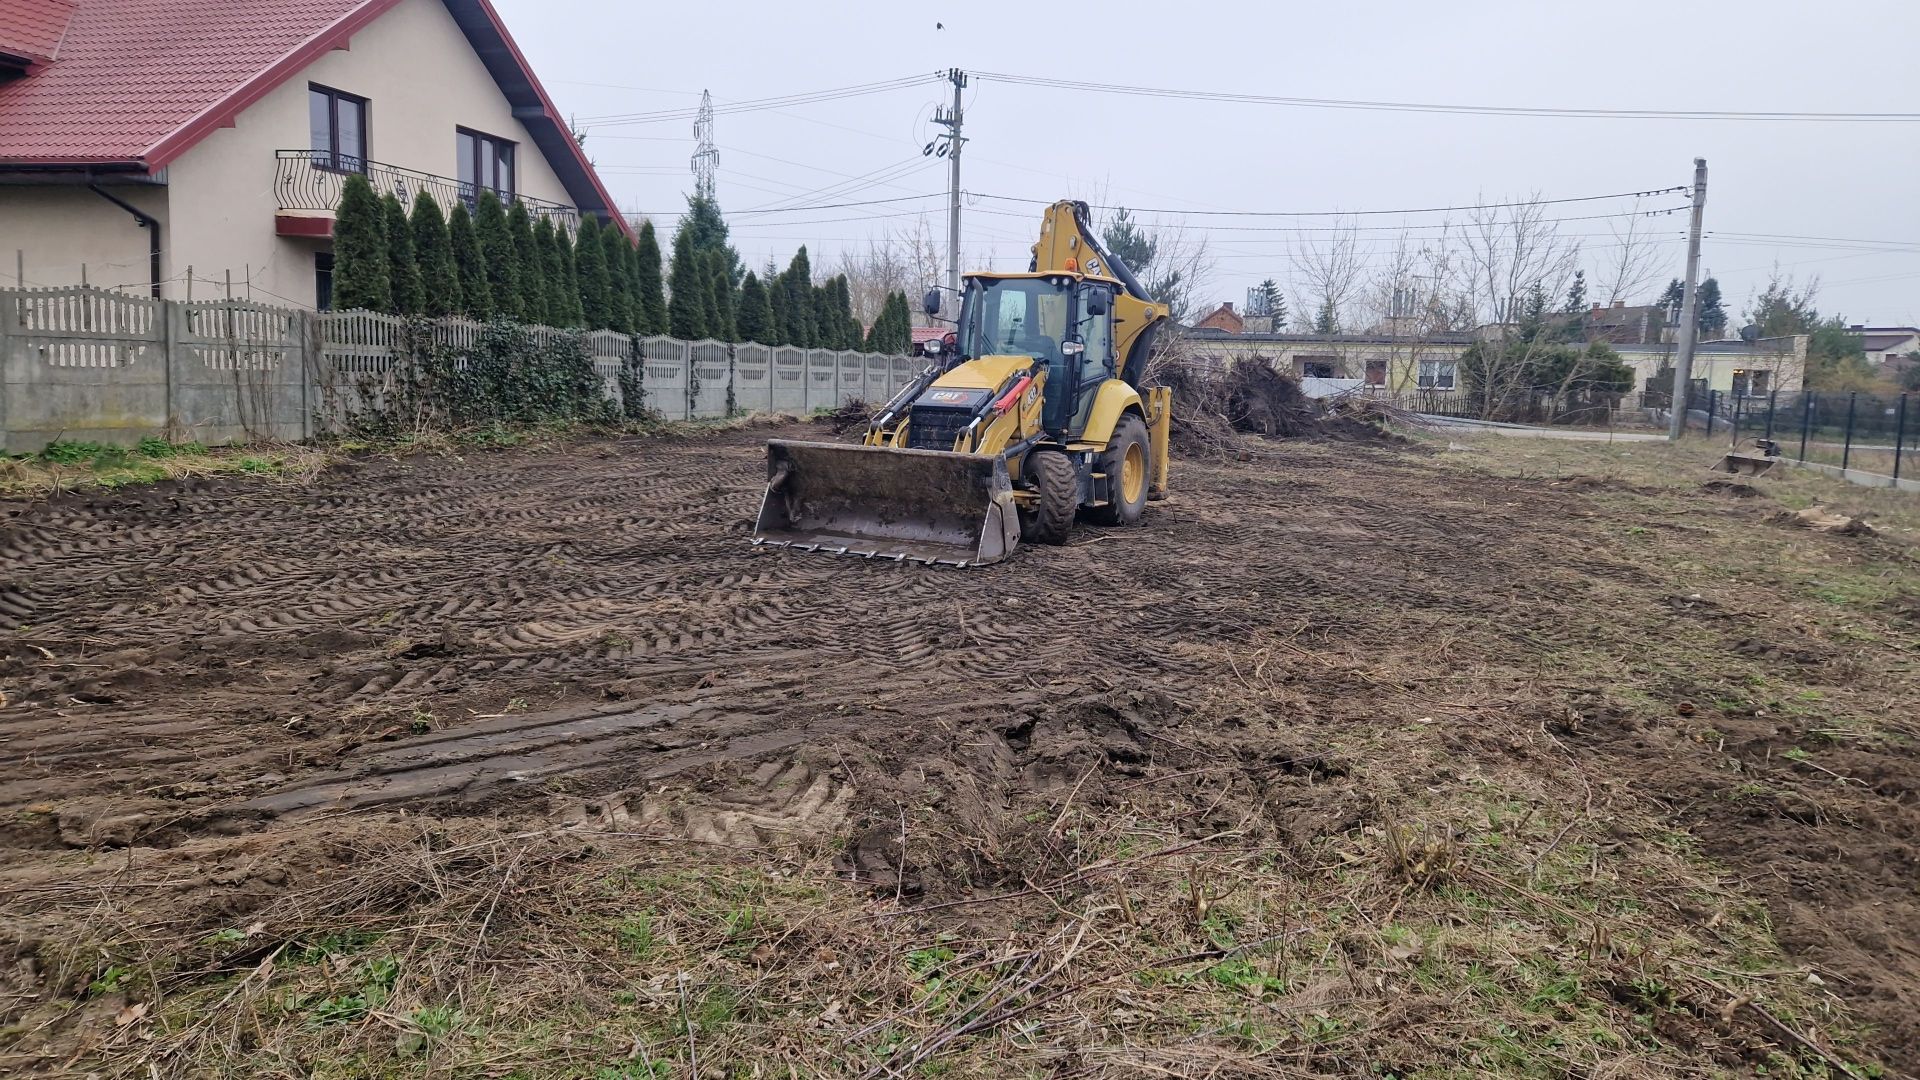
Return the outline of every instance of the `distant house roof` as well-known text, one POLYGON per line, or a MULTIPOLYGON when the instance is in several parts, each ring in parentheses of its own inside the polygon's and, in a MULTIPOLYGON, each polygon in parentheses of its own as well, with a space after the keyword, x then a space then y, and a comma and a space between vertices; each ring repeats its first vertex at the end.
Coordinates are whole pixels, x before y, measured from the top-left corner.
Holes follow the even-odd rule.
POLYGON ((950 331, 948 327, 942 326, 914 326, 910 328, 912 344, 917 347, 922 346, 927 341, 941 338, 950 331))
POLYGON ((1223 302, 1212 311, 1194 323, 1195 328, 1217 329, 1229 333, 1239 334, 1245 330, 1245 320, 1235 311, 1231 302, 1223 302))
POLYGON ((55 59, 78 0, 9 0, 9 10, 0 17, 0 52, 34 63, 42 63, 55 59))
MULTIPOLYGON (((400 0, 8 0, 0 10, 0 51, 26 50, 34 61, 25 77, 0 83, 0 169, 24 170, 54 168, 159 170, 318 58, 399 4, 400 0)), ((628 226, 488 0, 442 0, 577 205, 628 226)))
POLYGON ((1870 351, 1880 351, 1899 348, 1913 342, 1916 336, 1916 331, 1874 333, 1869 331, 1861 335, 1863 349, 1870 351))
POLYGON ((1254 332, 1234 334, 1212 327, 1190 327, 1183 330, 1184 335, 1196 340, 1224 340, 1287 344, 1355 344, 1408 345, 1424 343, 1439 344, 1471 344, 1476 338, 1471 332, 1443 332, 1413 337, 1405 335, 1369 334, 1258 333, 1254 332))

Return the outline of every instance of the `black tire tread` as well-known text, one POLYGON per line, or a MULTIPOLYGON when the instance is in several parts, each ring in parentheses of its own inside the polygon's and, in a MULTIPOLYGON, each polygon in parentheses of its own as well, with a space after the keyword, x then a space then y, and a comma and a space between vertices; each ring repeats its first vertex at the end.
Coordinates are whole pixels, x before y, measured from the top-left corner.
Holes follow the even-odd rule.
POLYGON ((1035 483, 1039 496, 1036 509, 1031 517, 1032 538, 1038 542, 1057 545, 1065 542, 1078 510, 1076 471, 1071 461, 1062 451, 1044 449, 1033 451, 1026 466, 1035 483))
POLYGON ((1141 444, 1151 466, 1151 449, 1144 423, 1134 413, 1125 413, 1117 422, 1106 451, 1102 455, 1102 467, 1108 478, 1108 504, 1092 509, 1092 516, 1099 524, 1111 526, 1126 526, 1138 523, 1144 511, 1146 490, 1151 488, 1150 481, 1143 490, 1142 500, 1136 505, 1123 504, 1120 500, 1120 468, 1127 446, 1136 441, 1141 444))

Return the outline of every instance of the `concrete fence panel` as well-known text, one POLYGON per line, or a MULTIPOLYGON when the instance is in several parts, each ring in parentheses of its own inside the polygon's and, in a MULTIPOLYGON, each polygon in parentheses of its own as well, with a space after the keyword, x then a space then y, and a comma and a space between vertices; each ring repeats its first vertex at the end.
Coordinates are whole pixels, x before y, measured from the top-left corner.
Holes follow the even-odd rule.
POLYGON ((731 381, 731 346, 727 343, 708 339, 690 343, 693 375, 693 383, 689 396, 689 415, 695 419, 716 419, 728 416, 732 390, 731 381))
POLYGON ((742 343, 734 346, 733 369, 734 407, 741 411, 773 411, 772 347, 754 343, 742 343))
MULTIPOLYGON (((400 317, 364 311, 313 312, 236 300, 193 302, 159 301, 110 290, 70 288, 0 291, 0 451, 30 454, 57 440, 131 444, 149 435, 211 443, 296 439, 341 431, 357 412, 388 408, 413 376, 409 334, 423 332, 400 317)), ((924 367, 921 359, 843 351, 653 337, 636 340, 615 331, 592 331, 583 336, 603 393, 621 404, 628 365, 636 363, 645 404, 671 420, 723 418, 733 412, 767 410, 804 414, 860 398, 877 406, 897 393, 924 367)), ((486 331, 485 324, 456 317, 436 320, 424 330, 460 371, 486 331)), ((530 325, 525 331, 542 344, 574 331, 530 325)))
POLYGON ((170 311, 162 302, 88 288, 0 291, 0 441, 10 453, 35 452, 58 440, 128 443, 166 430, 172 389, 168 343, 170 311))
POLYGON ((780 346, 772 349, 772 374, 771 407, 773 411, 801 415, 809 413, 807 382, 807 351, 796 346, 780 346))
POLYGON ((223 300, 175 305, 179 333, 174 335, 171 419, 169 427, 175 438, 214 444, 268 440, 295 440, 311 436, 311 415, 306 368, 307 320, 301 312, 248 302, 223 300))
MULTIPOLYGON (((632 339, 627 335, 611 330, 590 331, 586 336, 588 350, 605 396, 618 405, 625 407, 620 381, 620 374, 629 360, 632 350, 632 339)), ((546 327, 535 327, 551 336, 558 332, 546 327)))
POLYGON ((857 399, 864 399, 866 392, 866 367, 863 354, 849 351, 838 351, 831 354, 836 357, 836 368, 837 372, 835 406, 857 399))
POLYGON ((643 338, 640 344, 643 365, 642 386, 646 405, 668 420, 684 420, 689 418, 691 363, 688 343, 674 338, 655 336, 643 338))
POLYGON ((809 413, 818 409, 831 409, 837 406, 838 355, 827 350, 806 350, 807 390, 805 412, 809 413))

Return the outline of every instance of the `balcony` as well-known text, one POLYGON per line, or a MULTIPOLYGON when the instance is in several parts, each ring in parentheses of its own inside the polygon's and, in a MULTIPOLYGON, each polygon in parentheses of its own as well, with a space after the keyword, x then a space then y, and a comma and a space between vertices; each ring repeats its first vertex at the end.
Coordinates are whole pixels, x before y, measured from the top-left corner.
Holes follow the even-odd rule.
MULTIPOLYGON (((453 179, 367 160, 339 157, 320 150, 280 150, 276 152, 277 233, 284 236, 329 237, 332 232, 333 217, 348 177, 357 173, 366 176, 377 195, 395 194, 409 209, 416 193, 427 190, 446 212, 459 202, 474 210, 478 192, 473 185, 453 179)), ((545 218, 570 231, 578 224, 578 212, 574 207, 520 195, 503 196, 507 203, 518 202, 537 220, 545 218)))

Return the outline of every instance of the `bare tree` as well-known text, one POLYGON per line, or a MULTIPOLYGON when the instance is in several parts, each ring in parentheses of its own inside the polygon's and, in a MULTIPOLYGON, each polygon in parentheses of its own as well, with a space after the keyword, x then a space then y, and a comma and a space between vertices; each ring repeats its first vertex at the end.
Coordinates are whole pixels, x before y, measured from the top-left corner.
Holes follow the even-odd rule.
POLYGON ((1350 218, 1343 221, 1337 220, 1326 235, 1299 241, 1291 253, 1296 279, 1305 291, 1297 316, 1317 333, 1338 333, 1351 315, 1348 309, 1358 297, 1363 266, 1359 251, 1357 222, 1350 218))
POLYGON ((864 323, 872 324, 891 292, 899 291, 908 294, 910 310, 918 312, 920 295, 944 279, 945 267, 944 254, 934 240, 931 228, 924 216, 915 219, 912 226, 894 229, 882 236, 868 238, 865 250, 843 250, 829 274, 845 275, 849 284, 853 314, 864 323))
POLYGON ((1136 222, 1124 207, 1115 209, 1100 226, 1101 240, 1111 255, 1118 257, 1131 270, 1153 300, 1169 305, 1175 323, 1185 323, 1193 316, 1195 300, 1204 293, 1217 267, 1205 236, 1189 233, 1184 226, 1136 222))
POLYGON ((1667 254, 1662 249, 1665 238, 1645 214, 1638 212, 1640 204, 1636 200, 1634 213, 1625 219, 1625 225, 1608 224, 1616 243, 1603 249, 1604 255, 1596 261, 1594 279, 1602 303, 1609 305, 1617 301, 1627 301, 1649 289, 1663 273, 1667 254))
POLYGON ((1562 236, 1537 193, 1527 201, 1508 200, 1505 204, 1472 210, 1461 225, 1447 231, 1458 239, 1459 255, 1452 276, 1456 307, 1473 312, 1482 327, 1481 339, 1474 347, 1473 379, 1485 414, 1538 391, 1531 385, 1538 362, 1553 345, 1552 335, 1540 331, 1553 299, 1564 295, 1580 260, 1578 241, 1562 236))

